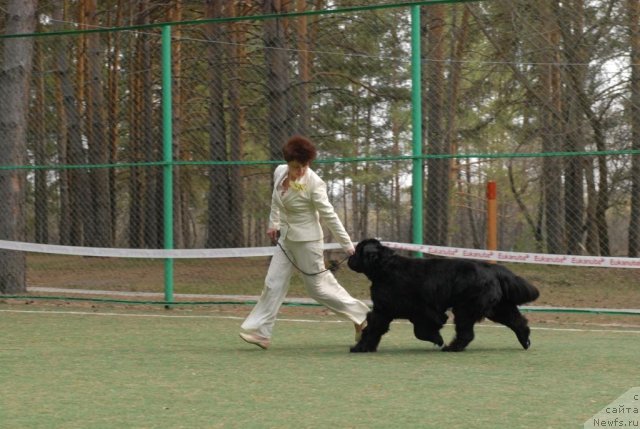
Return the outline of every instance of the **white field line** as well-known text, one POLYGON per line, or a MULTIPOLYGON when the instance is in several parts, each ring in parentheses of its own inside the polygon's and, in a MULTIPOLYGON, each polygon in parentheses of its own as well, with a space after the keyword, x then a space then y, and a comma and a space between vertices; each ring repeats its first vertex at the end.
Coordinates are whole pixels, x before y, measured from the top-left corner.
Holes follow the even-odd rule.
MULTIPOLYGON (((202 315, 177 315, 159 314, 137 313, 97 312, 66 311, 44 310, 22 310, 0 309, 0 313, 31 314, 39 314, 48 315, 52 314, 59 315, 103 316, 110 317, 137 317, 160 318, 191 319, 217 319, 244 320, 244 317, 234 316, 202 315)), ((640 330, 624 329, 626 330, 616 329, 571 328, 533 327, 532 325, 531 330, 567 332, 600 332, 630 334, 640 334, 640 330)), ((306 323, 347 323, 346 321, 338 320, 321 320, 301 319, 277 318, 281 322, 306 323)), ((504 326, 489 324, 479 324, 475 326, 490 328, 505 328, 504 326)), ((410 322, 400 322, 404 324, 410 322)))

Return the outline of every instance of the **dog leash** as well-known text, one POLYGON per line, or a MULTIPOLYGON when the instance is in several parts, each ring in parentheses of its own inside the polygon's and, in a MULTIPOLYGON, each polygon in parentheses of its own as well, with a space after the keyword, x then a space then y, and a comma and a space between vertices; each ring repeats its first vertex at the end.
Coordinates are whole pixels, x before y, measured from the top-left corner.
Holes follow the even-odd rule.
POLYGON ((350 257, 347 256, 337 263, 334 259, 329 261, 329 267, 325 269, 315 273, 308 273, 299 268, 295 263, 289 256, 278 240, 276 244, 282 251, 291 264, 301 273, 307 276, 313 276, 321 274, 325 272, 330 271, 335 272, 339 267, 343 263, 350 257))

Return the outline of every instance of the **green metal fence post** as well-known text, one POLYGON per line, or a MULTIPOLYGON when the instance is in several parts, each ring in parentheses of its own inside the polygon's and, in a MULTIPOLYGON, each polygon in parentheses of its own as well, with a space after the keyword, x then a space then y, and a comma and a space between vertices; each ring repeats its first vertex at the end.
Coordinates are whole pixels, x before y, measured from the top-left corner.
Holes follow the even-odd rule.
POLYGON ((413 244, 423 244, 423 173, 422 144, 421 77, 421 53, 420 8, 419 4, 411 7, 411 44, 412 90, 412 132, 413 154, 414 158, 412 168, 412 218, 413 244))
MULTIPOLYGON (((162 118, 163 140, 163 213, 164 249, 173 249, 174 245, 173 216, 173 164, 172 141, 172 92, 171 53, 171 26, 167 25, 162 27, 162 118)), ((165 258, 164 265, 164 288, 165 302, 169 303, 173 302, 173 273, 174 263, 173 258, 165 258)))

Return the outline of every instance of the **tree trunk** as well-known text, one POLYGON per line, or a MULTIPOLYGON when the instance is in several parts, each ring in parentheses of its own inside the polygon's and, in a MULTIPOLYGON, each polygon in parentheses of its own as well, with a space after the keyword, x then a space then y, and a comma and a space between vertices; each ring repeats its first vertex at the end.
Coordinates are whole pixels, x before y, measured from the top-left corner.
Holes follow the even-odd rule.
MULTIPOLYGON (((403 208, 401 199, 402 195, 401 179, 401 170, 397 163, 392 163, 393 174, 391 186, 390 199, 392 203, 391 212, 392 220, 391 225, 390 236, 394 237, 398 237, 398 240, 404 240, 402 232, 402 222, 404 217, 402 211, 403 208)), ((400 103, 394 100, 390 102, 389 112, 391 127, 392 156, 401 156, 401 150, 400 143, 401 141, 401 133, 405 126, 405 122, 401 118, 400 111, 401 113, 400 103)), ((392 73, 393 77, 392 82, 399 82, 400 80, 397 75, 397 68, 394 66, 392 73)))
MULTIPOLYGON (((453 6, 454 15, 453 21, 456 25, 453 30, 451 47, 450 62, 449 60, 450 68, 448 83, 448 91, 447 98, 445 102, 447 115, 446 119, 445 146, 449 148, 452 155, 457 154, 457 138, 458 130, 456 120, 458 116, 456 111, 459 107, 459 97, 461 81, 463 59, 468 40, 470 12, 466 5, 462 5, 463 12, 460 24, 457 23, 457 14, 458 6, 453 6)), ((456 171, 458 171, 457 160, 453 157, 450 161, 450 181, 456 180, 456 171)))
MULTIPOLYGON (((4 40, 3 58, 0 67, 0 89, 2 93, 0 100, 0 165, 24 165, 26 161, 28 100, 31 75, 33 48, 33 38, 14 38, 4 40)), ((25 170, 1 170, 0 175, 0 239, 19 241, 25 241, 25 170)), ((26 265, 24 252, 0 250, 0 293, 10 294, 26 291, 26 265)), ((33 33, 36 25, 36 0, 9 0, 6 6, 7 19, 5 34, 33 33)))
MULTIPOLYGON (((86 152, 83 145, 83 119, 85 112, 85 92, 86 54, 86 35, 82 35, 77 38, 76 69, 75 82, 69 82, 63 77, 65 88, 68 84, 68 91, 65 95, 65 106, 69 120, 69 160, 72 165, 83 165, 87 163, 86 152), (73 89, 75 83, 75 92, 73 89)), ((75 168, 69 171, 70 193, 70 212, 71 220, 70 243, 75 246, 82 246, 85 242, 86 231, 89 215, 89 209, 87 202, 89 197, 88 180, 88 172, 84 169, 75 168)), ((85 2, 81 0, 79 4, 78 19, 80 29, 84 29, 86 19, 85 12, 85 2)))
POLYGON ((539 253, 543 251, 543 238, 540 226, 537 220, 533 216, 522 199, 522 197, 525 193, 526 189, 517 189, 514 177, 513 170, 512 160, 509 160, 508 167, 508 175, 511 191, 514 198, 528 225, 534 236, 536 245, 535 250, 539 253))
MULTIPOLYGON (((265 81, 268 124, 269 159, 277 160, 282 158, 281 148, 291 134, 291 123, 288 116, 289 97, 288 93, 289 87, 289 71, 286 47, 286 38, 283 20, 277 17, 276 19, 267 19, 263 21, 264 32, 263 37, 265 57, 266 75, 265 81)), ((262 12, 267 15, 282 13, 282 0, 264 0, 262 12)))
MULTIPOLYGON (((64 43, 60 42, 55 44, 53 53, 55 60, 54 70, 57 88, 56 93, 56 104, 58 120, 57 135, 57 145, 58 155, 61 164, 69 164, 69 142, 72 131, 71 118, 76 116, 75 129, 77 129, 77 113, 75 109, 75 100, 71 86, 67 56, 68 50, 64 43), (68 97, 71 101, 69 106, 66 105, 68 97)), ((57 171, 59 179, 60 204, 59 227, 59 242, 63 245, 70 245, 71 222, 72 214, 70 206, 70 170, 62 169, 57 171)), ((52 5, 53 11, 54 32, 62 28, 61 22, 66 19, 66 3, 62 0, 54 0, 52 5)))
MULTIPOLYGON (((151 65, 149 36, 143 32, 132 39, 131 71, 130 90, 131 97, 130 110, 131 135, 130 140, 130 154, 132 162, 147 162, 156 160, 155 140, 153 140, 152 83, 149 71, 151 65)), ((158 248, 157 226, 156 222, 157 216, 156 206, 159 198, 156 192, 156 167, 134 167, 130 168, 129 185, 130 194, 129 245, 134 248, 147 247, 158 248)), ((142 0, 132 12, 135 17, 135 24, 140 25, 147 24, 149 19, 147 11, 148 1, 142 0)))
MULTIPOLYGON (((144 157, 145 161, 157 162, 163 160, 162 149, 162 142, 156 122, 158 117, 156 108, 154 86, 156 82, 151 73, 146 71, 153 69, 153 61, 152 54, 158 45, 153 43, 156 39, 147 34, 142 34, 142 63, 144 72, 142 78, 142 140, 144 157)), ((161 167, 143 168, 144 176, 144 216, 143 243, 146 248, 162 248, 164 244, 163 235, 163 172, 161 167)), ((150 22, 149 12, 150 2, 145 1, 146 6, 140 12, 143 16, 142 20, 146 23, 150 22)))
MULTIPOLYGON (((121 32, 108 33, 109 41, 109 59, 108 82, 108 104, 107 131, 109 146, 109 164, 115 164, 118 160, 118 156, 119 138, 118 134, 119 124, 119 108, 120 100, 118 88, 119 88, 119 78, 121 74, 120 58, 121 56, 121 32)), ((116 182, 117 174, 117 170, 111 167, 108 171, 109 176, 110 204, 110 241, 115 243, 116 235, 116 227, 118 219, 117 198, 116 182)), ((115 23, 109 23, 109 26, 119 27, 122 26, 123 14, 123 4, 122 0, 118 0, 116 4, 116 12, 115 23)))
MULTIPOLYGON (((222 24, 212 23, 207 26, 209 45, 207 53, 210 75, 209 87, 210 159, 214 161, 223 162, 228 160, 227 135, 225 112, 225 84, 223 78, 225 71, 225 65, 224 30, 222 24)), ((231 247, 232 228, 237 228, 238 224, 230 222, 230 199, 229 166, 225 165, 213 165, 209 170, 208 214, 206 247, 211 248, 231 247)), ((206 0, 206 18, 219 18, 223 16, 223 0, 206 0)))
MULTIPOLYGON (((301 16, 296 19, 298 24, 297 31, 297 43, 299 79, 296 104, 297 102, 298 107, 297 111, 298 121, 296 132, 303 135, 308 135, 310 130, 309 117, 309 91, 311 76, 311 59, 312 55, 308 27, 308 18, 305 16, 301 16)), ((303 12, 306 10, 306 0, 296 0, 297 12, 303 12)))
POLYGON ((586 231, 586 250, 588 255, 600 255, 599 245, 598 232, 596 218, 596 206, 598 198, 598 193, 595 184, 593 158, 587 158, 583 160, 586 183, 587 183, 587 202, 585 227, 586 231))
MULTIPOLYGON (((105 125, 103 83, 104 53, 99 34, 88 34, 87 39, 88 70, 87 101, 90 108, 88 134, 89 161, 90 165, 99 165, 109 163, 109 148, 105 140, 104 133, 105 125)), ((87 243, 92 246, 107 247, 111 245, 111 209, 109 183, 109 171, 105 168, 93 168, 89 173, 91 220, 88 225, 87 243)), ((93 27, 99 24, 97 17, 97 0, 88 0, 86 13, 88 24, 93 27)))
MULTIPOLYGON (((630 45, 631 49, 631 77, 630 81, 631 91, 631 101, 629 104, 632 135, 632 150, 640 150, 640 3, 636 0, 628 0, 627 4, 628 8, 629 28, 630 45)), ((631 192, 628 253, 629 257, 640 257, 640 155, 637 154, 632 156, 631 177, 631 192)))
MULTIPOLYGON (((363 189, 362 192, 361 205, 360 224, 358 229, 361 237, 371 236, 370 225, 370 221, 372 208, 375 208, 375 202, 372 204, 373 185, 370 179, 372 166, 370 162, 365 162, 363 175, 367 178, 362 185, 363 189)), ((371 156, 371 148, 373 140, 372 121, 372 104, 366 105, 366 116, 364 121, 365 127, 364 133, 365 149, 364 156, 367 158, 371 156)), ((354 98, 357 97, 357 89, 354 89, 354 98)), ((356 113, 356 117, 361 116, 356 113)), ((354 123, 359 122, 354 119, 354 123)), ((373 235, 378 236, 377 232, 373 235)))
MULTIPOLYGON (((538 46, 540 50, 539 54, 538 69, 540 84, 539 90, 544 92, 545 103, 540 107, 542 150, 547 153, 559 151, 559 137, 562 130, 559 112, 561 111, 560 90, 560 72, 556 64, 560 63, 558 50, 559 32, 554 23, 550 0, 546 0, 537 3, 540 33, 538 46)), ((564 245, 561 166, 557 157, 544 157, 542 168, 543 173, 542 184, 544 203, 544 212, 547 252, 555 254, 564 253, 564 245)))
MULTIPOLYGON (((600 255, 605 256, 610 256, 609 236, 606 218, 606 214, 609 204, 608 168, 606 156, 601 155, 597 157, 598 169, 598 190, 595 214, 596 226, 597 226, 600 255)), ((592 113, 591 120, 597 151, 606 151, 605 133, 603 129, 603 124, 592 113)))
MULTIPOLYGON (((246 41, 242 32, 242 27, 240 23, 233 23, 229 57, 233 58, 238 65, 231 68, 228 86, 230 134, 230 158, 233 162, 242 160, 244 149, 243 123, 244 119, 240 89, 240 64, 246 56, 245 47, 246 41)), ((244 203, 244 193, 242 179, 242 166, 236 165, 229 168, 229 197, 230 201, 229 224, 231 237, 230 245, 234 247, 242 246, 245 232, 241 229, 244 203), (232 229, 231 225, 236 225, 232 229)), ((238 6, 234 5, 231 9, 232 16, 239 16, 238 6)))
MULTIPOLYGON (((360 184, 358 178, 360 169, 364 170, 368 164, 366 160, 364 163, 351 163, 347 168, 351 170, 351 178, 353 178, 350 188, 351 198, 351 222, 353 233, 355 237, 363 237, 362 232, 358 229, 360 224, 360 218, 366 209, 362 204, 359 192, 360 184)), ((363 149, 360 144, 351 144, 351 157, 356 158, 363 156, 362 149, 363 149)), ((348 224, 349 218, 347 211, 349 209, 345 200, 344 210, 345 208, 345 213, 343 217, 344 221, 348 224)))
POLYGON ((473 214, 473 195, 471 164, 468 159, 465 165, 465 176, 466 190, 464 190, 468 197, 467 206, 468 204, 467 214, 471 239, 473 244, 473 248, 480 249, 482 245, 478 232, 478 227, 477 229, 475 218, 473 214))
MULTIPOLYGON (((34 113, 36 120, 33 126, 36 136, 33 143, 34 147, 33 149, 36 166, 42 166, 47 164, 47 125, 45 103, 45 69, 42 48, 42 44, 37 44, 35 50, 35 57, 36 83, 34 113)), ((38 243, 47 243, 49 238, 48 223, 48 200, 47 171, 43 169, 38 169, 34 171, 35 181, 34 197, 35 235, 35 241, 38 243)))
MULTIPOLYGON (((587 53, 582 42, 584 38, 584 5, 583 0, 573 0, 573 7, 565 6, 562 9, 568 12, 559 17, 558 22, 563 36, 565 61, 568 64, 566 68, 568 83, 564 89, 565 123, 565 152, 583 152, 585 138, 582 131, 584 127, 583 113, 579 103, 580 94, 584 92, 583 87, 586 74, 586 66, 589 62, 587 53)), ((582 158, 575 156, 567 156, 564 163, 565 175, 565 225, 568 254, 581 254, 585 206, 584 197, 584 179, 582 158)))
MULTIPOLYGON (((445 106, 443 90, 445 83, 443 66, 444 62, 444 41, 445 9, 441 4, 421 8, 422 17, 422 38, 426 41, 425 46, 427 50, 423 56, 430 59, 423 72, 423 87, 426 93, 423 109, 426 121, 426 139, 427 151, 428 155, 449 154, 450 150, 443 131, 443 119, 445 111, 445 106)), ((429 158, 427 162, 427 184, 425 204, 425 221, 424 239, 427 244, 446 245, 448 233, 449 191, 449 175, 450 159, 429 158)))

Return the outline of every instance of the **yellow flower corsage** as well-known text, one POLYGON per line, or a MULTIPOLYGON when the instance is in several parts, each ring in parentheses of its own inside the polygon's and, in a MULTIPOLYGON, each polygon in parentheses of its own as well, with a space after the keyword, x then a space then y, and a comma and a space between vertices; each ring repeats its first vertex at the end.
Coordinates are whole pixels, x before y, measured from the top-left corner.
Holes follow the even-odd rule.
POLYGON ((297 191, 301 192, 306 190, 306 185, 298 182, 292 182, 291 184, 291 188, 295 189, 297 191))

